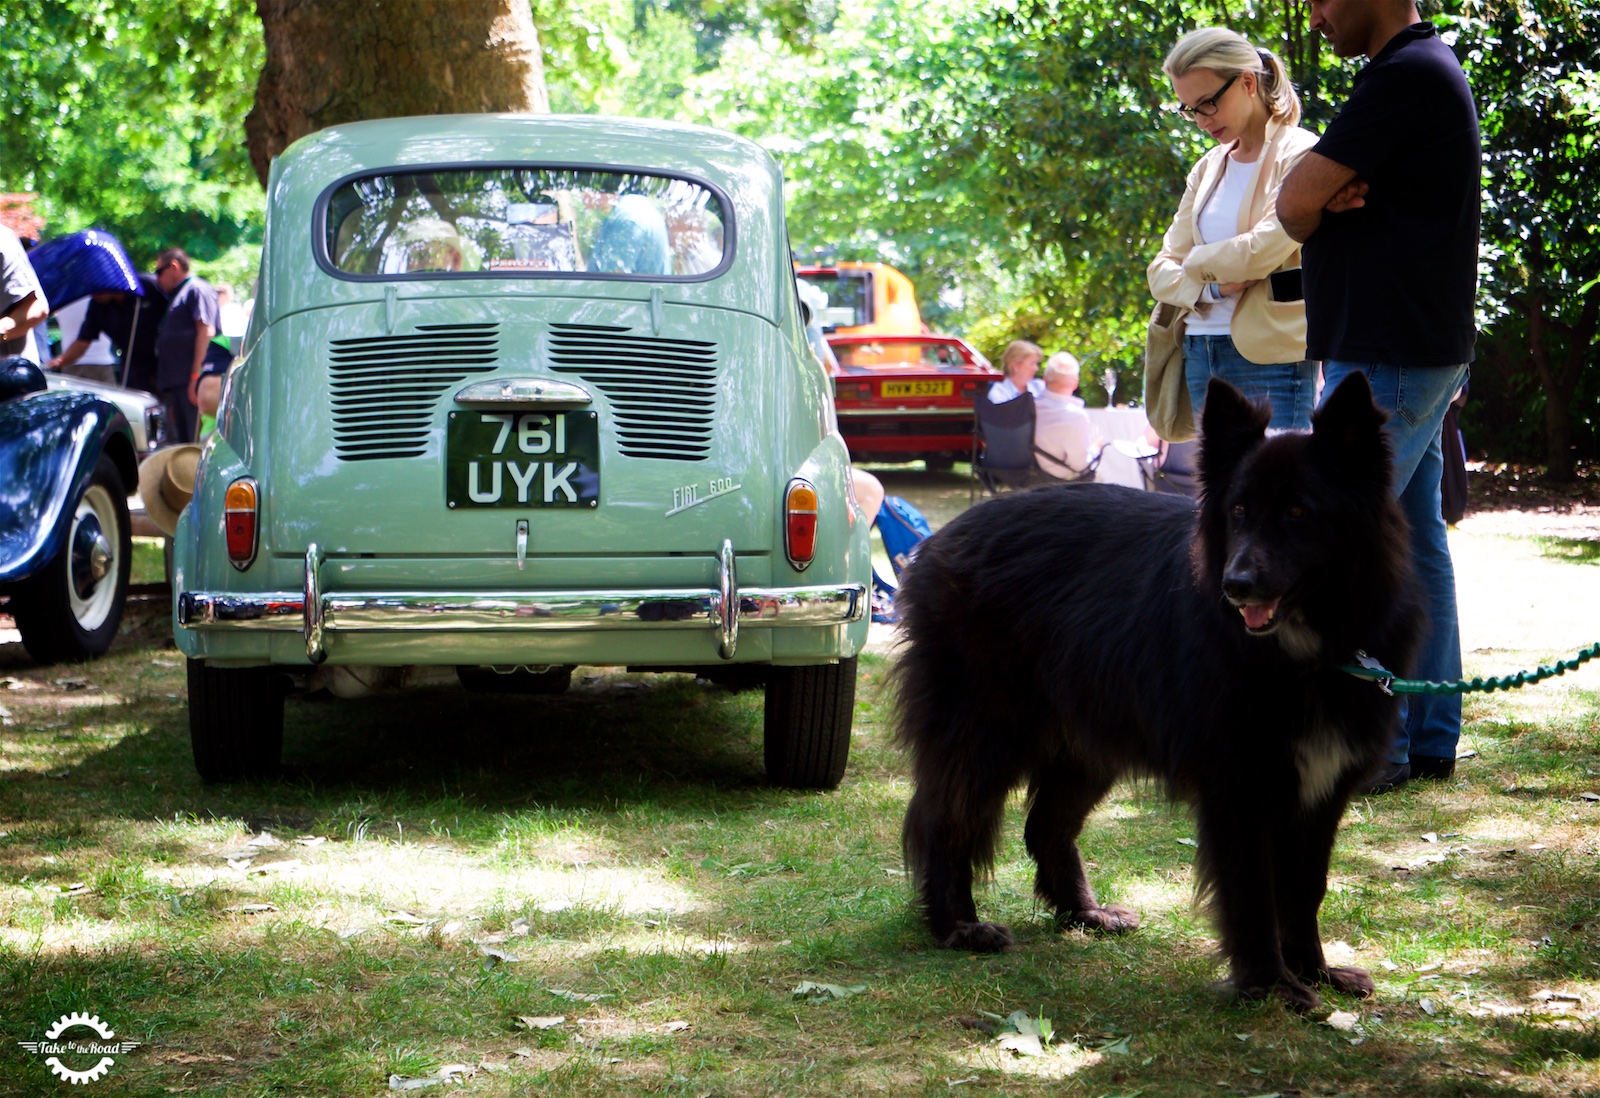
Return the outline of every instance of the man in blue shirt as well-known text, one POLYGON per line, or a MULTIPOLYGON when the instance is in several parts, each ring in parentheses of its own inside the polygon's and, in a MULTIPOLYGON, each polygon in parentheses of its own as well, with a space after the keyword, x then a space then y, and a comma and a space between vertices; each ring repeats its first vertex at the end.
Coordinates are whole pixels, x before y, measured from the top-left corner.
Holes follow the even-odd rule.
POLYGON ((157 258, 155 272, 160 289, 168 296, 168 308, 161 324, 157 344, 156 393, 166 407, 173 442, 194 442, 198 420, 195 386, 204 368, 206 350, 220 323, 220 313, 215 290, 203 280, 191 276, 189 258, 181 248, 164 250, 157 258))
MULTIPOLYGON (((1340 57, 1365 55, 1370 62, 1355 78, 1350 97, 1321 139, 1284 180, 1276 210, 1289 235, 1302 242, 1309 357, 1322 360, 1326 394, 1351 372, 1366 373, 1378 402, 1391 414, 1388 425, 1395 451, 1394 488, 1411 528, 1411 549, 1430 616, 1415 674, 1424 680, 1453 681, 1462 677, 1455 583, 1441 506, 1442 421, 1451 401, 1466 380, 1476 334, 1474 317, 1481 194, 1481 145, 1475 105, 1460 64, 1409 0, 1310 0, 1310 21, 1340 57)), ((1387 767, 1368 787, 1371 792, 1395 787, 1412 778, 1448 778, 1454 771, 1461 716, 1460 695, 1411 697, 1387 767)))

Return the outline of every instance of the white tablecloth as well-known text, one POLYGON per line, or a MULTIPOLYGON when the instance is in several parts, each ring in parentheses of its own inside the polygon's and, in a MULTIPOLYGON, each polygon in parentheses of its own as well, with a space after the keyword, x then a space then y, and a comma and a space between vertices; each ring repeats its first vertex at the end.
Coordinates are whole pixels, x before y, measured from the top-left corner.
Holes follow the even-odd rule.
POLYGON ((1142 489, 1144 485, 1136 462, 1132 457, 1110 444, 1118 440, 1144 444, 1147 421, 1143 408, 1123 407, 1087 409, 1092 425, 1106 444, 1101 457, 1096 478, 1097 483, 1120 484, 1142 489))

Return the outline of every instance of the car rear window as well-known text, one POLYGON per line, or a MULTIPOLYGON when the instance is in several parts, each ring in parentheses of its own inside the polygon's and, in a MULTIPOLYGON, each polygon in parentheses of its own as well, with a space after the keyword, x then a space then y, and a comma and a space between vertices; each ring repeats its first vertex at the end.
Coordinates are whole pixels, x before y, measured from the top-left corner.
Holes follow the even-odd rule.
POLYGON ((963 366, 971 364, 958 346, 951 343, 910 341, 875 341, 849 342, 834 340, 832 346, 841 366, 850 367, 889 366, 963 366))
POLYGON ((631 172, 531 167, 498 167, 373 174, 343 182, 327 198, 324 248, 334 270, 352 276, 403 277, 571 275, 696 278, 722 267, 728 236, 724 203, 709 186, 686 179, 631 172))

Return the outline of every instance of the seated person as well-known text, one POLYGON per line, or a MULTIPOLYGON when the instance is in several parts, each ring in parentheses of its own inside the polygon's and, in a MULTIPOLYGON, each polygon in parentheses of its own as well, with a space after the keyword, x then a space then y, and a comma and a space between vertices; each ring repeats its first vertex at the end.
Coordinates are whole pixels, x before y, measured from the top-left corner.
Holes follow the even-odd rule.
POLYGON ((1036 399, 1044 390, 1044 382, 1037 377, 1038 367, 1045 355, 1037 344, 1017 339, 1008 345, 1001 356, 1001 370, 1006 376, 1002 380, 992 383, 988 392, 988 399, 993 404, 1000 404, 1015 399, 1025 391, 1033 393, 1036 399))
POLYGON ((1080 365, 1074 356, 1066 352, 1058 352, 1050 357, 1045 367, 1043 392, 1036 395, 1036 410, 1034 442, 1038 464, 1045 473, 1059 479, 1072 479, 1083 474, 1104 443, 1096 434, 1082 399, 1074 395, 1079 385, 1080 365))
POLYGON ((872 474, 852 464, 851 469, 852 488, 862 511, 867 519, 869 527, 875 523, 886 493, 882 482, 872 474))
POLYGON ((206 348, 201 374, 194 381, 191 395, 200 415, 196 441, 202 441, 216 428, 216 414, 219 406, 223 383, 235 357, 231 349, 213 340, 206 348))

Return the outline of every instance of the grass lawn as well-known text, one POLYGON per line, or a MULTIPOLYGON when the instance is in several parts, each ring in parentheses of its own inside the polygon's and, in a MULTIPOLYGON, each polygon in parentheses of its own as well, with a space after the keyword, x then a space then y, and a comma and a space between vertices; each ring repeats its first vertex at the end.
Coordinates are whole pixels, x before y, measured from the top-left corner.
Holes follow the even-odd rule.
MULTIPOLYGON (((1101 897, 1140 908, 1145 926, 1122 939, 1057 932, 1035 907, 1015 803, 995 881, 979 895, 983 913, 1014 926, 1018 945, 1002 956, 937 951, 910 909, 897 838, 909 784, 893 743, 885 657, 862 658, 852 761, 842 788, 828 795, 774 791, 762 783, 759 693, 710 690, 686 676, 640 676, 584 667, 562 698, 483 697, 445 686, 356 701, 291 699, 281 782, 203 787, 189 763, 183 668, 158 611, 148 609, 107 658, 86 667, 34 667, 15 643, 0 651, 0 1095, 74 1092, 19 1041, 38 1042, 63 1014, 96 1014, 123 1041, 140 1041, 82 1094, 375 1095, 427 1079, 471 1095, 575 1094, 1600 1095, 1600 677, 1590 669, 1518 693, 1473 696, 1459 777, 1354 803, 1341 836, 1322 922, 1333 960, 1371 969, 1379 990, 1368 1002, 1329 996, 1324 1020, 1225 999, 1210 924, 1191 904, 1194 827, 1150 787, 1119 786, 1093 819, 1083 842, 1101 897)), ((1468 661, 1470 673, 1501 673, 1547 656, 1506 648, 1468 661)), ((1593 573, 1594 554, 1550 544, 1546 554, 1572 575, 1593 573)))

